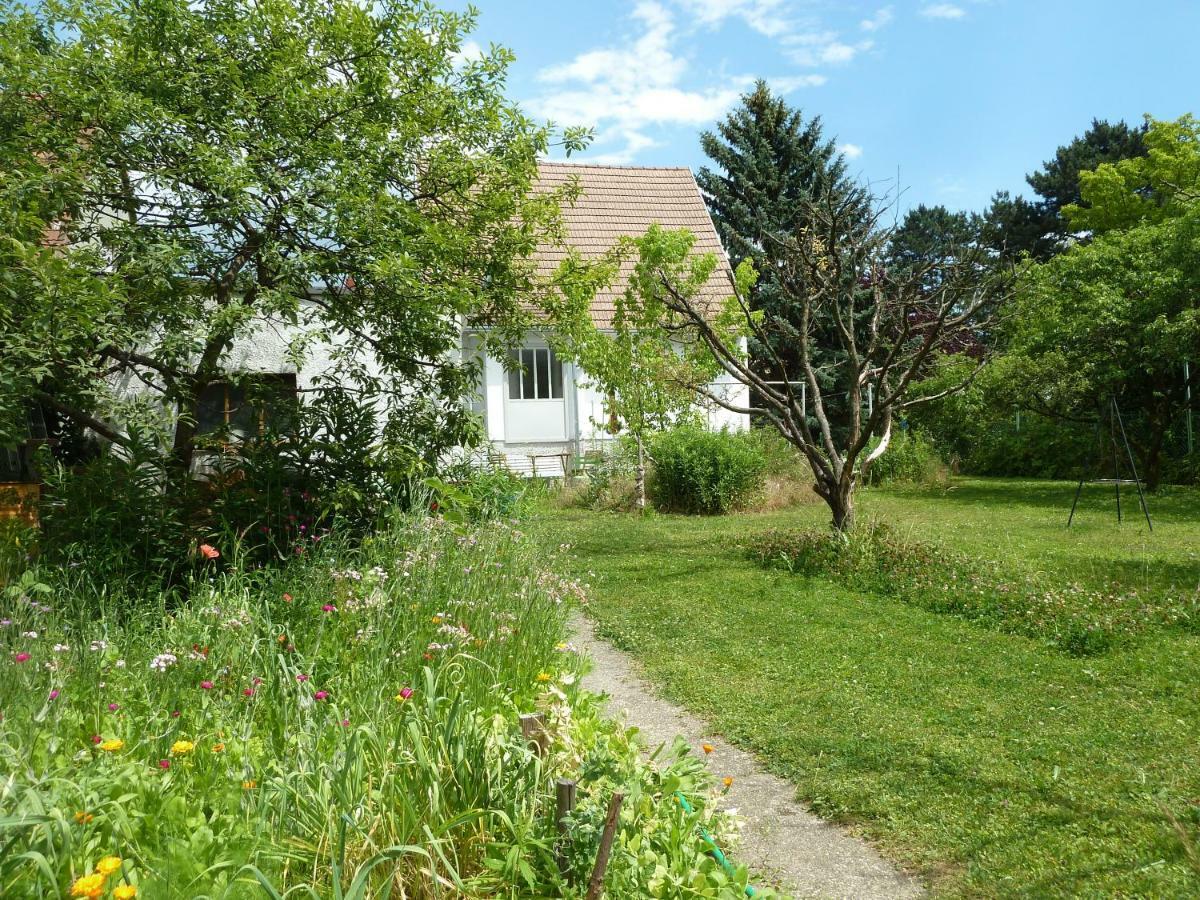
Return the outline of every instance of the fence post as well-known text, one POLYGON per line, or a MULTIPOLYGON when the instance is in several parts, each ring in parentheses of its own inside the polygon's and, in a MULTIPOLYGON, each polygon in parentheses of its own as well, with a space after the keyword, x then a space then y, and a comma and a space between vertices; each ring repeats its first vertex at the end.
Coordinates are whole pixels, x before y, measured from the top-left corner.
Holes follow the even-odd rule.
POLYGON ((561 876, 570 880, 569 860, 566 851, 566 847, 570 840, 566 825, 566 818, 573 811, 576 801, 576 781, 564 779, 557 779, 556 784, 556 828, 558 835, 558 843, 556 849, 556 860, 561 876))
POLYGON ((533 746, 538 756, 544 756, 548 746, 548 734, 545 727, 544 713, 521 714, 519 718, 523 738, 533 746))

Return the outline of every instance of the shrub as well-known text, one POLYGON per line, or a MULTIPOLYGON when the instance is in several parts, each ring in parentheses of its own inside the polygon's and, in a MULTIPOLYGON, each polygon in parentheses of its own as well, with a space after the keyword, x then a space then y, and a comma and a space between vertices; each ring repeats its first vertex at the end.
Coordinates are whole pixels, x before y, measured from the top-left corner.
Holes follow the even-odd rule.
POLYGON ((885 452, 870 465, 865 483, 874 486, 893 484, 930 484, 943 480, 945 475, 945 465, 931 441, 922 433, 910 428, 903 428, 895 432, 885 452))
POLYGON ((1002 630, 1034 637, 1070 654, 1080 656, 1104 652, 1150 627, 1177 627, 1193 632, 1200 631, 1200 595, 1171 594, 1149 604, 1138 593, 1114 584, 1105 589, 1089 589, 1076 584, 1061 585, 1030 575, 1014 579, 1007 577, 998 564, 957 555, 936 544, 906 539, 886 526, 869 520, 847 534, 824 529, 773 530, 757 535, 746 544, 749 555, 763 565, 780 566, 799 576, 832 578, 855 589, 891 597, 934 612, 951 614, 1002 630))
POLYGON ((691 426, 682 426, 654 435, 649 442, 649 453, 654 465, 648 490, 655 505, 661 509, 687 513, 720 514, 744 507, 761 494, 766 466, 766 459, 760 446, 750 434, 725 430, 714 432, 691 426))
POLYGON ((776 428, 769 426, 755 427, 749 433, 763 454, 766 464, 762 503, 763 509, 781 509, 803 504, 815 504, 823 502, 813 489, 814 479, 810 465, 801 452, 784 438, 776 428))
POLYGON ((636 447, 632 441, 623 438, 612 442, 606 448, 590 451, 581 458, 581 467, 585 480, 583 489, 568 498, 572 503, 589 509, 629 511, 636 507, 636 447))

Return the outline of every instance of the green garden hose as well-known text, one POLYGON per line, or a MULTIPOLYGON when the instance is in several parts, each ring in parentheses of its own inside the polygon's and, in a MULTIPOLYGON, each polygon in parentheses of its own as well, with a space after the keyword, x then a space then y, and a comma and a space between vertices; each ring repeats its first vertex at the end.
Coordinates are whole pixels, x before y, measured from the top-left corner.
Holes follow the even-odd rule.
MULTIPOLYGON (((736 877, 736 869, 721 850, 705 827, 701 825, 699 826, 700 835, 707 848, 709 853, 722 867, 730 877, 736 877)), ((694 809, 681 792, 677 791, 676 796, 685 812, 692 813, 694 809)), ((746 896, 751 897, 755 896, 757 892, 753 886, 747 885, 745 892, 746 896)))

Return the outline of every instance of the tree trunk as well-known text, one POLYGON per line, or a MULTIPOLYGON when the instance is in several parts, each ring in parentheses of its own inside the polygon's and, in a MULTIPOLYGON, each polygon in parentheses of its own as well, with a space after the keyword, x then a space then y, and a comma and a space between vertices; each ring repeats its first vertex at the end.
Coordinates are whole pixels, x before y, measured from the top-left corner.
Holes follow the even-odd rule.
POLYGON ((855 518, 854 497, 854 479, 839 479, 829 484, 820 479, 814 484, 814 490, 826 503, 832 514, 831 525, 836 531, 847 532, 854 527, 855 518))
POLYGON ((644 513, 646 506, 646 473, 644 447, 641 433, 636 434, 637 454, 636 481, 636 507, 639 513, 644 513))

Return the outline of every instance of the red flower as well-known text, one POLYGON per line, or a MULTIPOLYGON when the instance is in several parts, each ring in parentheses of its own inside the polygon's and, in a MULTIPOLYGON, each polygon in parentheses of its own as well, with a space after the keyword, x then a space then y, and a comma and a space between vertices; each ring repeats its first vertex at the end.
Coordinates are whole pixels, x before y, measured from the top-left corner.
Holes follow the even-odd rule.
POLYGON ((171 764, 169 759, 160 759, 158 763, 159 768, 165 770, 169 769, 171 764))
POLYGON ((23 663, 28 661, 32 656, 27 652, 20 652, 15 654, 14 659, 16 663, 23 663))
POLYGON ((284 592, 282 596, 284 602, 291 603, 293 600, 292 594, 284 592))
POLYGON ((243 690, 244 696, 248 697, 252 697, 255 692, 253 688, 247 688, 243 690))
POLYGON ((205 680, 200 682, 200 688, 204 690, 211 690, 214 686, 212 681, 205 680))
POLYGON ((199 551, 206 559, 211 560, 218 558, 220 556, 220 552, 215 548, 208 544, 200 544, 199 551))

